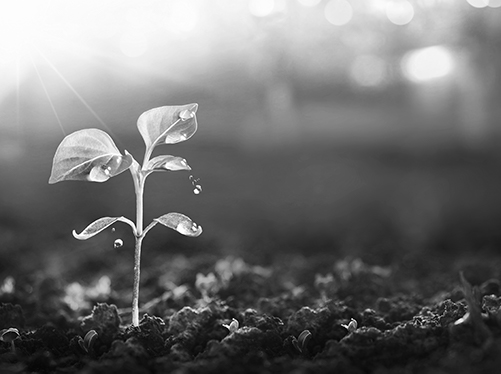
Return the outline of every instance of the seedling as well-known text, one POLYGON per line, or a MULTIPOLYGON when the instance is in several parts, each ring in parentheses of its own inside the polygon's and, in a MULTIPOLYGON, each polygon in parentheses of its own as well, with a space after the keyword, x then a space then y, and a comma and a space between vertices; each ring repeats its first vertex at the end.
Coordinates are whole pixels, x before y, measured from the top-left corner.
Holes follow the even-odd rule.
POLYGON ((83 339, 79 336, 78 343, 82 350, 83 350, 87 353, 91 350, 98 336, 98 333, 94 330, 89 330, 83 339))
POLYGON ((311 332, 309 330, 305 330, 300 333, 300 334, 297 339, 293 336, 292 343, 292 344, 299 353, 303 353, 306 352, 307 346, 312 336, 311 332))
POLYGON ((231 333, 232 333, 236 332, 239 328, 239 321, 234 318, 231 319, 233 320, 229 323, 231 324, 222 324, 222 326, 226 328, 231 333))
POLYGON ((16 353, 15 342, 15 340, 19 338, 20 335, 18 329, 14 328, 9 328, 0 331, 0 340, 11 344, 11 351, 14 355, 16 353))
POLYGON ((358 322, 353 318, 352 317, 350 321, 347 325, 345 324, 341 324, 341 326, 345 328, 348 332, 349 333, 351 333, 355 331, 358 327, 358 322))
MULTIPOLYGON (((79 234, 74 230, 73 235, 76 239, 87 240, 119 221, 129 224, 135 237, 134 270, 132 305, 132 325, 139 326, 139 307, 140 259, 143 239, 149 230, 159 223, 187 236, 196 237, 202 233, 202 227, 193 222, 189 217, 179 213, 169 213, 155 219, 144 229, 143 224, 143 200, 145 180, 152 172, 167 171, 192 170, 185 159, 176 156, 164 155, 151 158, 154 148, 163 144, 174 144, 185 141, 192 137, 197 129, 196 112, 199 104, 190 104, 181 106, 164 106, 144 112, 138 119, 137 126, 146 146, 144 157, 141 166, 127 150, 123 156, 110 136, 104 131, 97 129, 85 129, 77 131, 65 137, 57 148, 53 161, 51 175, 49 179, 50 184, 69 180, 99 182, 104 182, 128 169, 132 174, 136 198, 136 222, 124 217, 102 217, 90 224, 79 234)), ((115 242, 115 247, 121 246, 123 241, 115 242)))

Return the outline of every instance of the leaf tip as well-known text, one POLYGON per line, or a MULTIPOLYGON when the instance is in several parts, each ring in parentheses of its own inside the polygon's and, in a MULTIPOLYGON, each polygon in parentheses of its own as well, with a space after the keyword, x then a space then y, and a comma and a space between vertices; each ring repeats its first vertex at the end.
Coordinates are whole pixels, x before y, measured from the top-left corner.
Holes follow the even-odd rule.
POLYGON ((75 231, 77 230, 73 230, 72 233, 72 234, 74 237, 75 238, 79 240, 84 240, 82 236, 75 231))

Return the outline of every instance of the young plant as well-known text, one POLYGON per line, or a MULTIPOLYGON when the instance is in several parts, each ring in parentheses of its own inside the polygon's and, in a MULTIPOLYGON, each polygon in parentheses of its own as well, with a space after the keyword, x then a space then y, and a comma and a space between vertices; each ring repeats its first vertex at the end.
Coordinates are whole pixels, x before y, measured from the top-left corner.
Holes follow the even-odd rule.
POLYGON ((57 148, 53 161, 49 184, 70 180, 97 182, 104 182, 128 169, 132 174, 136 198, 136 223, 125 217, 103 217, 90 224, 79 234, 73 230, 73 236, 80 240, 87 240, 119 221, 130 225, 135 238, 134 271, 132 310, 132 325, 139 326, 139 305, 140 261, 142 242, 147 232, 159 223, 187 236, 196 237, 202 233, 202 228, 185 215, 178 213, 169 213, 155 219, 144 229, 143 224, 143 202, 144 186, 147 176, 154 172, 165 171, 192 170, 184 158, 164 154, 151 158, 154 148, 163 144, 173 144, 185 141, 192 137, 197 129, 196 112, 199 104, 189 104, 181 106, 164 106, 144 112, 138 119, 137 126, 146 146, 142 166, 127 151, 122 155, 109 135, 104 131, 97 129, 85 129, 77 131, 65 137, 57 148))

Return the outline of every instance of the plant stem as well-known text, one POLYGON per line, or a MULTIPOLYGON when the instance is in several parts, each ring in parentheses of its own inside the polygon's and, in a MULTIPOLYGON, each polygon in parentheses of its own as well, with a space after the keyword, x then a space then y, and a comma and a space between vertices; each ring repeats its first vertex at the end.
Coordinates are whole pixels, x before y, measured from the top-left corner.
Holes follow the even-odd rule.
POLYGON ((140 276, 140 262, 142 241, 144 237, 143 230, 143 203, 144 183, 144 179, 140 172, 137 176, 138 177, 134 178, 134 182, 136 197, 136 231, 134 261, 134 277, 133 284, 132 307, 132 322, 133 326, 139 326, 139 298, 140 276))

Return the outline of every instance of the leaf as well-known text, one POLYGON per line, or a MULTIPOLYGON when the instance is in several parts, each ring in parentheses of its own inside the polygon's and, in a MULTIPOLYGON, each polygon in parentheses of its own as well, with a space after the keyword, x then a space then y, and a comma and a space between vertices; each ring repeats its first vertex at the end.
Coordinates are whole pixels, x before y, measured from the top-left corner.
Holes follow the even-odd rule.
POLYGON ((191 167, 187 163, 185 159, 180 157, 167 155, 163 155, 155 157, 148 162, 146 166, 146 170, 168 170, 172 171, 185 170, 191 170, 191 167))
POLYGON ((169 213, 153 220, 165 226, 175 230, 180 233, 186 236, 197 237, 203 232, 202 227, 198 225, 194 222, 188 217, 182 214, 178 213, 169 213))
POLYGON ((49 179, 50 184, 68 180, 100 182, 105 182, 110 178, 119 174, 126 170, 131 166, 133 158, 130 154, 122 155, 109 135, 104 131, 97 129, 84 129, 75 132, 65 137, 57 148, 53 161, 51 175, 49 179))
POLYGON ((133 228, 133 232, 136 233, 136 228, 132 221, 124 217, 103 217, 98 219, 90 224, 79 234, 73 229, 73 235, 76 239, 81 240, 86 240, 96 235, 104 230, 113 224, 118 221, 124 222, 128 224, 133 228))
POLYGON ((197 122, 195 114, 198 108, 198 104, 194 103, 188 105, 176 106, 165 106, 149 110, 143 113, 139 118, 137 123, 138 129, 143 138, 147 148, 153 147, 160 144, 175 144, 187 140, 193 136, 197 129, 197 122))

